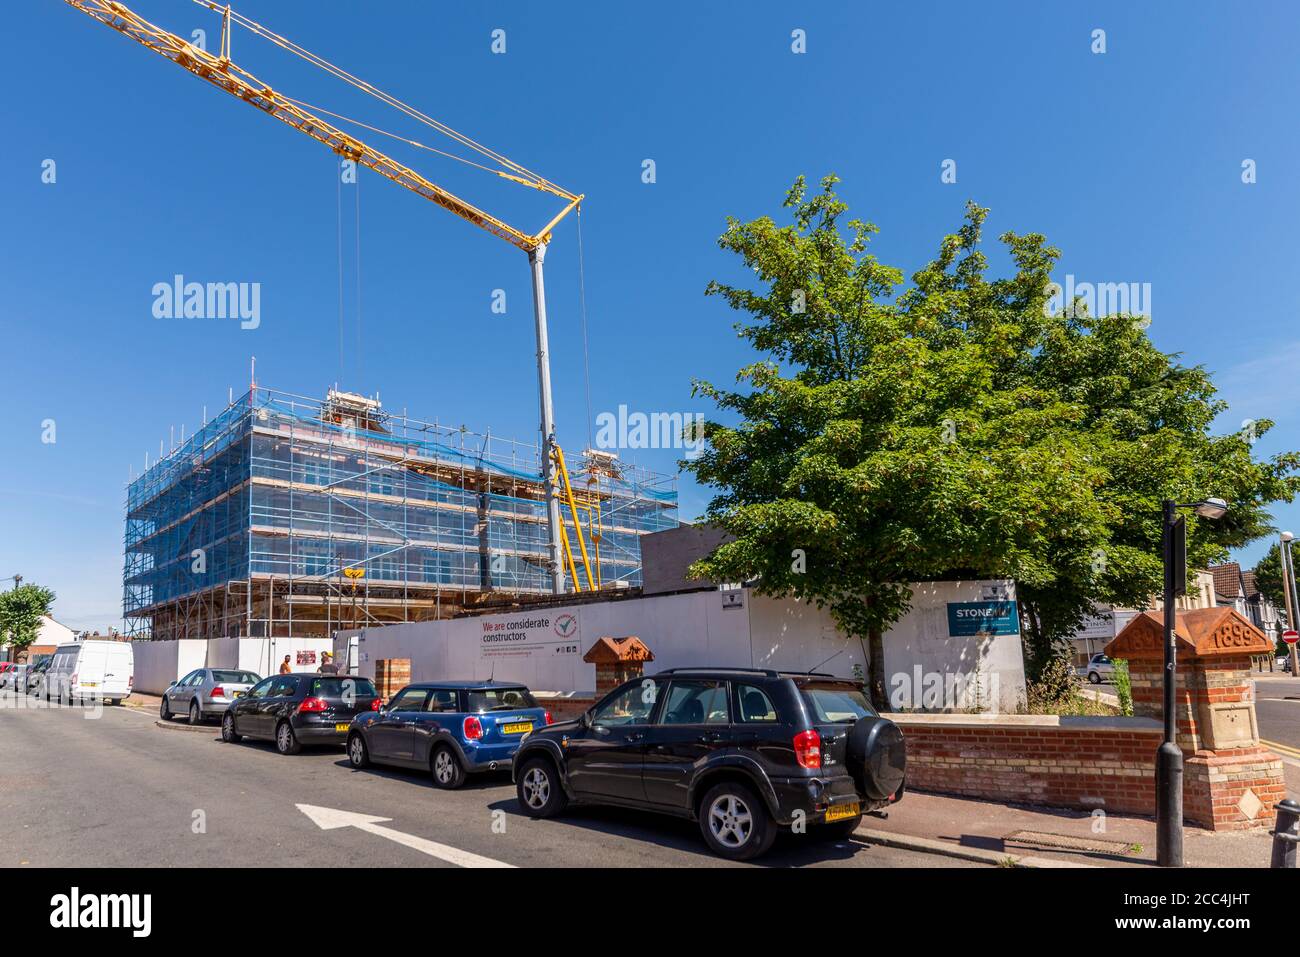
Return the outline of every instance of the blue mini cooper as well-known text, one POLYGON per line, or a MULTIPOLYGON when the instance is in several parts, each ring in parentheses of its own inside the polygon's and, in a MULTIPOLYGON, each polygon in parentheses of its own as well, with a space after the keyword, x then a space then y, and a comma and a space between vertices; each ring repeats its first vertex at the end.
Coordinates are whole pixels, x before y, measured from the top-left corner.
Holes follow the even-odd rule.
POLYGON ((539 706, 527 688, 517 683, 450 681, 408 685, 377 711, 356 716, 347 736, 347 754, 352 768, 360 769, 376 763, 431 771, 435 785, 448 790, 461 786, 469 773, 510 768, 521 739, 533 729, 553 723, 551 714, 539 706))

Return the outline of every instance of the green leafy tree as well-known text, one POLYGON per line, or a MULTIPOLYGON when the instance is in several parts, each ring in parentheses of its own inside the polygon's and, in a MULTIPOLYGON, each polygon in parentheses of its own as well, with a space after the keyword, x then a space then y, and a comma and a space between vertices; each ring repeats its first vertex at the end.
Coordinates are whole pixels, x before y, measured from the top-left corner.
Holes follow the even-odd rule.
POLYGON ((1279 545, 1275 542, 1259 561, 1254 570, 1256 584, 1262 595, 1276 606, 1285 617, 1286 599, 1284 592, 1281 554, 1279 545))
POLYGON ((719 246, 737 254, 757 278, 758 289, 714 281, 706 290, 751 318, 735 327, 763 356, 738 372, 736 389, 696 381, 695 393, 712 399, 731 421, 706 422, 707 448, 684 466, 717 491, 704 517, 735 536, 694 567, 693 574, 718 580, 750 580, 766 594, 790 594, 827 608, 842 631, 869 644, 868 686, 877 705, 885 705, 882 633, 908 609, 911 583, 932 579, 1013 578, 1019 585, 1031 671, 1038 672, 1097 600, 1141 604, 1160 586, 1160 499, 1169 494, 1185 501, 1217 493, 1234 511, 1213 529, 1192 520, 1188 558, 1200 565, 1266 530, 1265 504, 1296 492, 1297 455, 1256 464, 1243 436, 1210 437, 1207 427, 1219 410, 1207 375, 1153 349, 1140 322, 1130 317, 1089 318, 1082 309, 1049 310, 1050 274, 1058 254, 1039 234, 1001 236, 1016 269, 1011 277, 989 281, 980 242, 986 210, 969 204, 965 221, 899 295, 903 272, 880 263, 867 249, 876 227, 847 215, 832 174, 811 197, 801 176, 785 198, 793 222, 729 220, 719 246))
POLYGON ((25 584, 14 589, 0 593, 0 633, 11 647, 15 659, 33 643, 38 636, 41 617, 49 614, 55 598, 54 592, 47 588, 34 584, 25 584))
MULTIPOLYGON (((1280 546, 1275 542, 1257 564, 1254 570, 1256 584, 1264 598, 1273 603, 1286 627, 1292 627, 1287 620, 1286 609, 1287 605, 1284 589, 1280 546)), ((1290 655, 1290 646, 1279 637, 1277 641, 1276 653, 1280 655, 1290 655)))

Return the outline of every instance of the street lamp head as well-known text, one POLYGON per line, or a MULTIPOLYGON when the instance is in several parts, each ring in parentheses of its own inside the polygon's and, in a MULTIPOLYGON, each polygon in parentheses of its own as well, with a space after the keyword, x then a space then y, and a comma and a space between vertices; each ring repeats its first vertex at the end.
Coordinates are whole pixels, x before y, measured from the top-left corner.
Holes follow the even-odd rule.
POLYGON ((1285 531, 1281 533, 1280 538, 1283 543, 1289 543, 1293 541, 1294 537, 1293 533, 1289 531, 1285 531))
POLYGON ((1222 517, 1227 511, 1227 504, 1222 498, 1209 498, 1196 504, 1194 508, 1195 514, 1201 518, 1212 519, 1217 519, 1222 517))

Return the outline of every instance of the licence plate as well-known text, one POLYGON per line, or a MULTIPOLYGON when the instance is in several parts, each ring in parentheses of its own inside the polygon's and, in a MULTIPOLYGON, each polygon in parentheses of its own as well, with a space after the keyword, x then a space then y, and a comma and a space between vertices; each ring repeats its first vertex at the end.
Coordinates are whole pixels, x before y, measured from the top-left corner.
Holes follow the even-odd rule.
POLYGON ((350 725, 347 723, 336 723, 335 728, 336 732, 341 733, 348 732, 350 725))
POLYGON ((501 730, 503 734, 522 734, 531 732, 533 725, 531 722, 521 722, 503 725, 501 730))
POLYGON ((243 691, 237 691, 233 693, 232 697, 236 699, 241 697, 246 693, 243 691))
POLYGON ((90 681, 81 682, 82 687, 97 687, 99 683, 90 681))
POLYGON ((856 802, 829 806, 825 814, 824 821, 828 823, 854 817, 858 815, 860 811, 860 805, 856 802))

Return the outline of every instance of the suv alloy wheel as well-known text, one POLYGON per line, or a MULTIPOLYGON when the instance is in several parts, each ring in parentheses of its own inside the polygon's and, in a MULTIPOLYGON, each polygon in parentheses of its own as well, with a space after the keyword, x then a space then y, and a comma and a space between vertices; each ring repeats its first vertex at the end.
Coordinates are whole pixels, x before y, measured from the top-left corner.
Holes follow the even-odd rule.
POLYGON ((517 796, 521 808, 528 817, 545 818, 558 816, 567 807, 568 799, 561 785, 554 767, 547 759, 538 757, 528 760, 520 770, 517 786, 517 796))
POLYGON ((715 853, 732 860, 748 860, 766 852, 775 840, 776 828, 764 803, 751 789, 740 783, 728 781, 711 788, 701 802, 699 815, 701 831, 705 841, 715 853))
POLYGON ((355 769, 366 769, 370 764, 368 753, 363 737, 360 733, 354 733, 347 743, 347 750, 350 766, 355 769))

